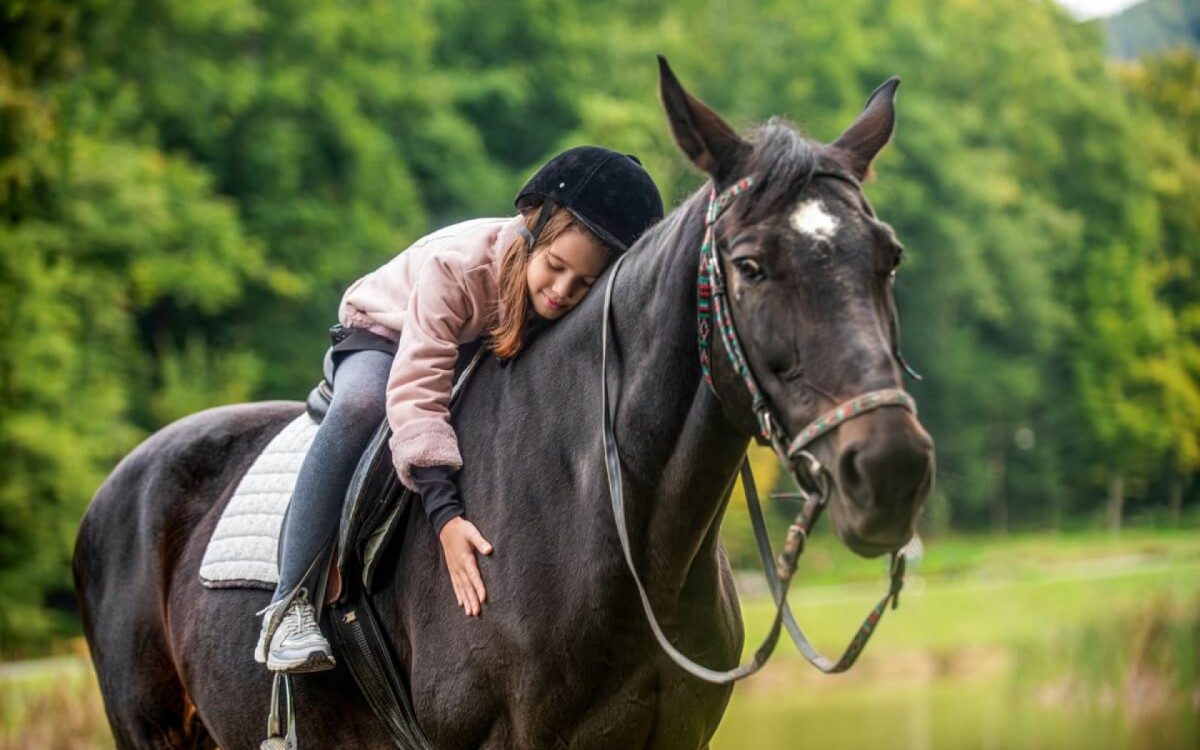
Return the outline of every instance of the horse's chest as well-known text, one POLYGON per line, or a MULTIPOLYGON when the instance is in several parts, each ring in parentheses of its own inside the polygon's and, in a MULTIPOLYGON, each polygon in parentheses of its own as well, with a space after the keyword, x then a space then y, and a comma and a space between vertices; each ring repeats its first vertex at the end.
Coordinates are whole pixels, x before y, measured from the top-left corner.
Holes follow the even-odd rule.
POLYGON ((694 681, 667 664, 643 642, 626 642, 609 628, 607 639, 582 627, 570 641, 557 637, 525 641, 529 648, 499 647, 494 639, 486 651, 463 643, 464 649, 475 654, 471 662, 414 677, 418 703, 423 695, 438 695, 434 702, 416 707, 424 725, 438 747, 531 748, 571 748, 605 750, 616 747, 652 750, 698 750, 706 745, 727 702, 728 690, 694 681), (437 681, 436 688, 423 680, 437 681))

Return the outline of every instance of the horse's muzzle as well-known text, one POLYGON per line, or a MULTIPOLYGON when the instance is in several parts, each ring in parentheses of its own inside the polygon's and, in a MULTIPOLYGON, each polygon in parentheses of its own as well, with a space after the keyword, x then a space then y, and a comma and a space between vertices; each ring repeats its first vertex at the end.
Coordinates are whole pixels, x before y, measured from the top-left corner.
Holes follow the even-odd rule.
POLYGON ((932 487, 934 462, 933 441, 917 420, 907 412, 891 409, 865 415, 843 426, 839 438, 834 473, 839 501, 834 502, 835 525, 840 538, 858 555, 875 556, 901 548, 912 537, 917 517, 932 487))

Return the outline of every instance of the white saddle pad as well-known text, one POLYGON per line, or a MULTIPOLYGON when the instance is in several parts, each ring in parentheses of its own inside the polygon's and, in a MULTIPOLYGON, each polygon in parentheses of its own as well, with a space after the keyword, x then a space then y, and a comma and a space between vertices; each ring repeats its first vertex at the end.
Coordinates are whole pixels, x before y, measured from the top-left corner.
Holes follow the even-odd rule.
POLYGON ((272 588, 278 580, 277 549, 284 514, 291 499, 299 471, 319 426, 305 413, 288 424, 266 447, 243 477, 220 518, 206 549, 199 573, 203 585, 212 588, 247 587, 272 588))

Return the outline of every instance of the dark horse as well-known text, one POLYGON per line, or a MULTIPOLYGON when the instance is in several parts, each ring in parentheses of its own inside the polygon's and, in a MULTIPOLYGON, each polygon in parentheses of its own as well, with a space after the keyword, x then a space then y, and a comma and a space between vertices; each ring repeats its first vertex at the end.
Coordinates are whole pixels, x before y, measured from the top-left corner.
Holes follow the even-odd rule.
MULTIPOLYGON (((667 659, 653 640, 620 550, 607 495, 599 412, 601 294, 596 292, 510 366, 480 365, 453 417, 466 463, 458 481, 468 514, 496 547, 480 564, 490 593, 481 618, 466 618, 456 605, 432 530, 422 513, 409 513, 379 573, 385 586, 376 599, 423 730, 438 748, 706 748, 722 716, 732 689, 692 679, 667 659)), ((79 529, 74 568, 85 628, 118 748, 255 748, 264 737, 271 678, 251 657, 266 591, 204 589, 197 580, 202 553, 233 487, 261 447, 304 408, 296 402, 264 402, 211 409, 162 428, 123 460, 99 490, 79 529)), ((893 132, 895 80, 878 89, 857 121, 832 145, 822 145, 773 120, 744 141, 711 110, 686 92, 663 62, 661 93, 675 141, 720 190, 745 175, 755 174, 756 186, 738 199, 717 226, 734 315, 746 355, 779 422, 793 435, 818 414, 862 392, 901 386, 891 282, 901 247, 853 183, 812 177, 821 165, 862 177, 893 132)), ((731 668, 742 652, 743 632, 736 594, 718 530, 744 450, 757 430, 744 388, 714 336, 712 393, 697 361, 697 271, 708 185, 652 230, 631 250, 613 292, 610 375, 619 392, 614 425, 621 444, 626 510, 636 564, 662 625, 680 651, 713 668, 731 668)), ((838 537, 855 553, 875 557, 906 544, 932 480, 933 443, 910 411, 882 408, 848 422, 811 449, 836 479, 830 514, 838 537)), ((389 747, 389 741, 343 666, 295 678, 301 743, 308 748, 389 747)))

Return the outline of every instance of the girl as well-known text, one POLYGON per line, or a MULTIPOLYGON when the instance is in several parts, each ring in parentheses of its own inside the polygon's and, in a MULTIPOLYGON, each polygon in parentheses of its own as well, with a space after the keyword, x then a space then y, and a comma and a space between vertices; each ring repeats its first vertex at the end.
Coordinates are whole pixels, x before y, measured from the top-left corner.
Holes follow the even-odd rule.
POLYGON ((560 154, 540 169, 516 196, 517 218, 481 219, 457 224, 429 235, 379 269, 354 283, 343 296, 334 333, 335 388, 330 406, 299 473, 280 542, 280 576, 272 602, 265 610, 255 658, 273 671, 310 672, 334 667, 330 646, 319 630, 306 585, 327 559, 321 553, 336 531, 348 482, 382 415, 389 419, 394 466, 402 483, 417 493, 440 540, 456 599, 468 616, 478 616, 486 594, 474 553, 491 554, 493 548, 465 516, 453 478, 462 463, 447 407, 459 345, 486 335, 496 355, 507 360, 520 353, 531 323, 556 320, 578 305, 608 264, 664 213, 657 187, 636 158, 597 147, 578 147, 560 154))

